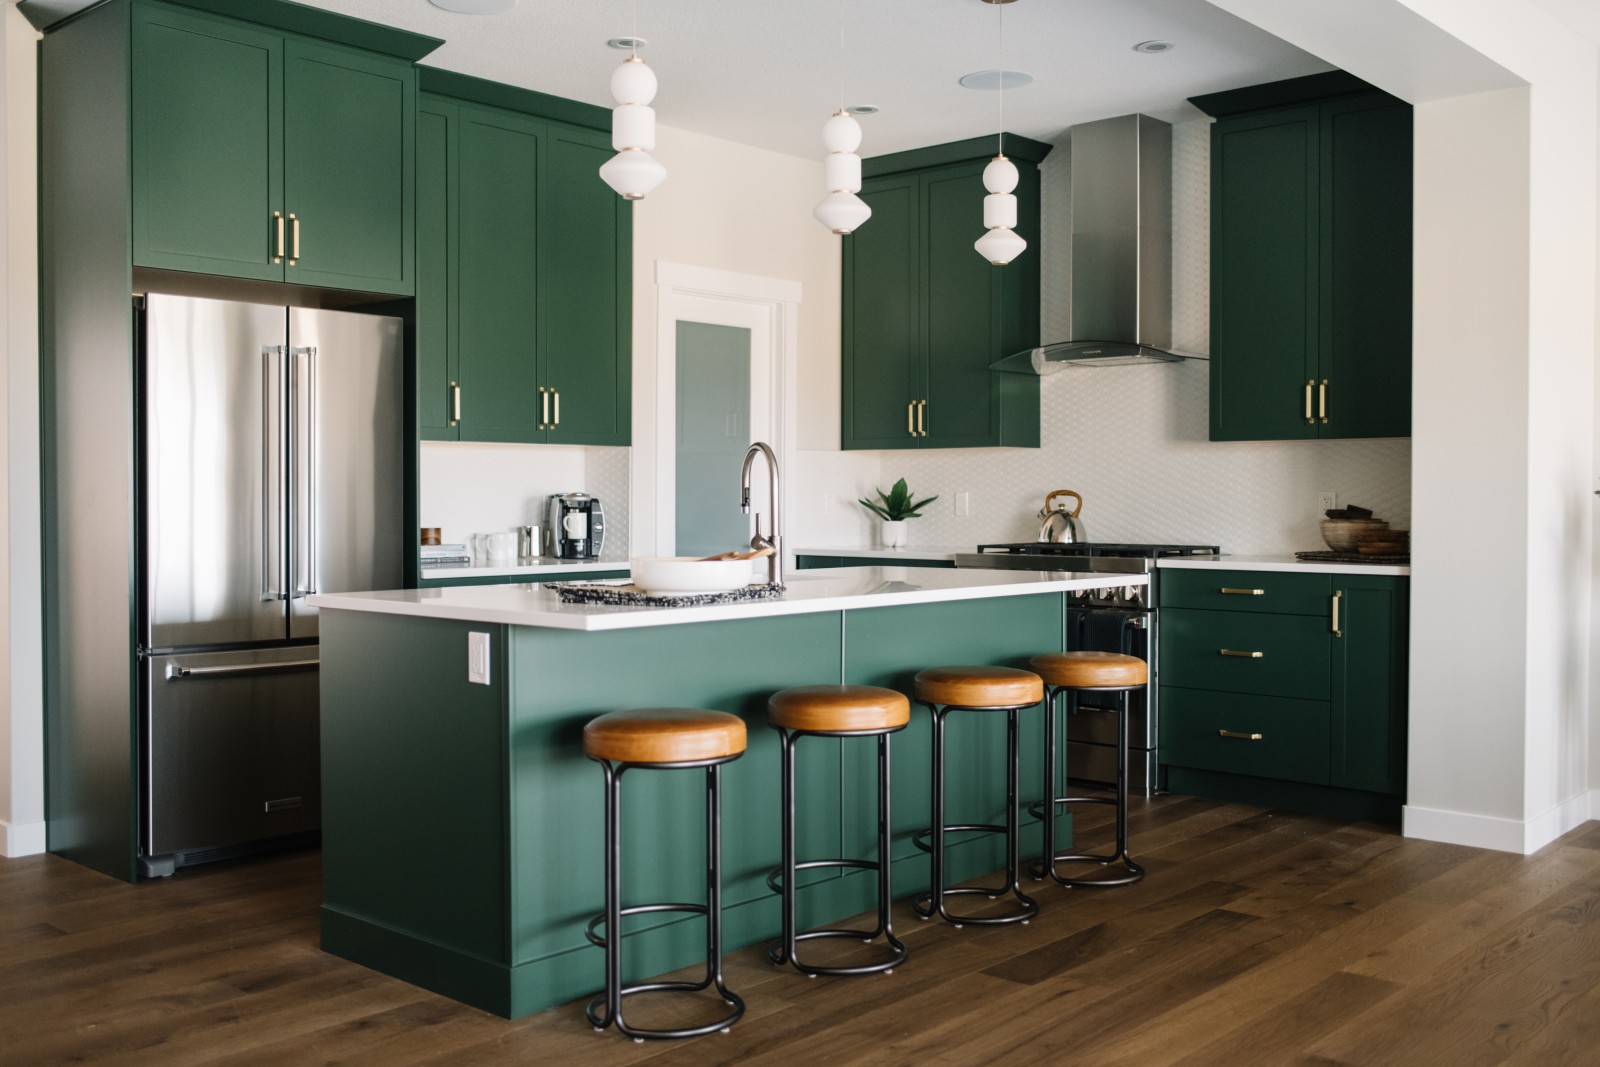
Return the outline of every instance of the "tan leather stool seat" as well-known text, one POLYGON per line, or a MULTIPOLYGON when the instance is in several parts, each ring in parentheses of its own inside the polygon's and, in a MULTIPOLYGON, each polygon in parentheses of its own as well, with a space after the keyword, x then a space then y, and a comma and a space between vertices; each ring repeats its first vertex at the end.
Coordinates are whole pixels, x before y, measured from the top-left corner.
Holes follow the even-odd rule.
POLYGON ((913 691, 917 700, 927 703, 963 707, 1014 707, 1040 702, 1044 696, 1043 680, 1036 674, 1026 670, 996 666, 951 666, 924 670, 915 675, 913 691))
POLYGON ((684 763, 727 758, 744 753, 747 742, 745 722, 735 715, 708 709, 660 707, 618 711, 604 714, 588 722, 584 729, 583 748, 587 757, 615 762, 640 763, 684 763))
POLYGON ((774 694, 768 701, 768 720, 772 726, 789 730, 831 732, 882 731, 904 727, 910 720, 910 701, 901 693, 885 688, 856 685, 812 685, 786 689, 774 694))
POLYGON ((1047 685, 1058 687, 1103 688, 1133 687, 1148 684, 1148 667, 1146 661, 1134 656, 1102 651, 1070 651, 1037 655, 1030 660, 1030 665, 1043 679, 1047 685))

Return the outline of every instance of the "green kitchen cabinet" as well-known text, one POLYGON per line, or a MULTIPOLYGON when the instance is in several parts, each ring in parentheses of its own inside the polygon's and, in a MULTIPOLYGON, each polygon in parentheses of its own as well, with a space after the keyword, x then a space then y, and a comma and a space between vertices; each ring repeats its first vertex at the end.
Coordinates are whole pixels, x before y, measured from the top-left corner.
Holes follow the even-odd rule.
MULTIPOLYGON (((425 92, 419 107, 418 202, 418 422, 424 439, 603 445, 629 444, 631 408, 631 206, 611 191, 596 173, 612 152, 605 133, 494 104, 425 92)), ((453 76, 448 87, 473 92, 476 80, 453 76)))
POLYGON ((1217 117, 1211 132, 1211 435, 1212 440, 1260 440, 1407 436, 1410 432, 1412 123, 1411 106, 1340 71, 1192 99, 1198 108, 1217 117))
POLYGON ((1172 789, 1338 813, 1391 812, 1404 793, 1407 645, 1407 578, 1378 575, 1171 569, 1162 574, 1160 676, 1162 713, 1160 753, 1172 789), (1294 783, 1286 794, 1280 783, 1294 783))
POLYGON ((132 94, 133 263, 145 267, 397 295, 413 293, 415 71, 412 61, 169 4, 141 2, 133 6, 132 94))
POLYGON ((1038 343, 1040 179, 1037 166, 1052 146, 1008 134, 1005 150, 1019 166, 1017 231, 1030 244, 1020 257, 1004 267, 990 266, 972 247, 982 232, 983 170, 996 151, 993 137, 868 159, 864 164, 863 199, 873 210, 871 219, 842 240, 842 447, 849 449, 1039 446, 1038 378, 989 371, 993 361, 1038 343))

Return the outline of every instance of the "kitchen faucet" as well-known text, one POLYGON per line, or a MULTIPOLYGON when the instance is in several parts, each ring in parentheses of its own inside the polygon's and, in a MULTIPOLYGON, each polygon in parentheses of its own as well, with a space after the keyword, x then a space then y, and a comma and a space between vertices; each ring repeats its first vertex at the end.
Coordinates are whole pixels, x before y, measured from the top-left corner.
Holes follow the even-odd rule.
POLYGON ((766 557, 768 566, 768 585, 779 585, 783 583, 783 540, 780 519, 780 487, 778 461, 771 447, 763 442, 754 442, 744 457, 741 475, 741 510, 747 514, 751 511, 750 495, 751 489, 750 479, 753 462, 758 453, 765 457, 769 472, 770 526, 766 536, 761 533, 761 513, 756 513, 755 532, 750 543, 754 549, 771 548, 773 552, 766 557))

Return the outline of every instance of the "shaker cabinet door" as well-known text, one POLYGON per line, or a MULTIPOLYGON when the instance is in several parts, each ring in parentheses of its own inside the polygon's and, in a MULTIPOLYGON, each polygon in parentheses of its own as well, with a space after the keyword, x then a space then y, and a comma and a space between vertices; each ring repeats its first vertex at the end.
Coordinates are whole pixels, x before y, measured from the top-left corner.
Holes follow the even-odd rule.
POLYGON ((537 362, 539 331, 539 252, 543 236, 539 222, 539 173, 545 138, 545 124, 510 113, 465 106, 460 107, 458 223, 457 330, 463 414, 460 427, 462 439, 507 442, 543 442, 545 435, 537 362))
POLYGON ((134 265, 262 280, 283 280, 284 264, 276 254, 277 229, 274 214, 283 207, 281 88, 283 36, 231 20, 157 4, 139 4, 133 12, 132 80, 133 258, 134 265))
POLYGON ((407 295, 413 292, 414 68, 407 62, 335 45, 290 37, 287 42, 285 60, 285 209, 291 216, 287 281, 301 284, 407 295))
POLYGON ((598 168, 614 154, 608 134, 551 125, 545 143, 544 169, 540 185, 544 224, 541 271, 539 276, 542 323, 540 384, 554 392, 548 439, 553 444, 628 445, 631 416, 631 360, 622 356, 631 351, 631 203, 616 195, 598 176, 598 168))
POLYGON ((456 233, 452 193, 456 185, 455 141, 460 111, 452 105, 428 99, 419 106, 417 119, 416 330, 417 392, 416 398, 419 433, 426 440, 457 440, 460 436, 455 397, 459 384, 451 290, 456 271, 456 233))
POLYGON ((872 210, 872 217, 860 229, 843 238, 842 412, 842 447, 846 449, 915 448, 918 441, 915 402, 922 399, 920 217, 920 184, 917 174, 872 179, 864 184, 860 195, 872 210))
MULTIPOLYGON (((1014 265, 994 267, 974 250, 974 241, 982 232, 982 206, 986 191, 981 178, 986 163, 980 161, 926 175, 922 181, 926 222, 927 350, 926 384, 917 395, 926 399, 924 447, 978 447, 998 445, 999 398, 988 366, 999 358, 998 289, 1008 271, 1014 276, 1021 270, 1014 265)), ((1036 246, 1022 254, 1039 256, 1036 246)))

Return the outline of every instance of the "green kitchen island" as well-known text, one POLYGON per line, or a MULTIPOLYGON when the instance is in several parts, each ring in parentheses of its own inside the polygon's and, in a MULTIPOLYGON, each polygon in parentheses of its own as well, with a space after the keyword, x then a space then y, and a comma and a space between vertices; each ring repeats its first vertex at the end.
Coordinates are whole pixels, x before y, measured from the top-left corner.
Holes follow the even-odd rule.
MULTIPOLYGON (((584 939, 584 923, 602 907, 602 772, 580 751, 583 725, 606 710, 648 706, 698 706, 736 713, 748 721, 749 749, 723 772, 724 936, 728 951, 778 935, 781 916, 765 876, 779 861, 779 744, 764 715, 768 695, 788 686, 838 682, 908 688, 923 667, 965 663, 1025 666, 1030 655, 1064 649, 1066 594, 1108 584, 1105 574, 846 567, 792 576, 781 598, 692 608, 650 608, 563 604, 548 586, 506 585, 317 595, 310 602, 320 609, 324 887, 320 937, 324 950, 505 1017, 519 1017, 599 989, 603 954, 584 939), (487 644, 486 682, 469 682, 469 633, 487 644)), ((703 776, 635 771, 623 788, 624 902, 703 899, 703 776)), ((875 834, 874 745, 810 737, 797 748, 800 858, 870 856, 875 834)), ((1004 715, 954 715, 948 727, 947 809, 953 822, 1000 822, 1004 804, 1004 715)), ((930 731, 927 713, 914 708, 912 723, 893 740, 894 885, 899 898, 927 890, 930 866, 910 836, 930 823, 930 731)), ((640 916, 628 925, 627 981, 658 974, 703 958, 703 925, 692 917, 640 916)), ((868 910, 876 881, 868 872, 806 871, 799 894, 803 927, 868 910)), ((997 870, 1002 862, 999 840, 980 836, 952 847, 952 876, 960 880, 997 870)), ((1038 712, 1024 714, 1022 797, 1042 796, 1038 712)), ((1038 854, 1037 823, 1024 817, 1023 856, 1038 854)), ((1117 585, 1142 584, 1145 576, 1116 575, 1117 585)))

